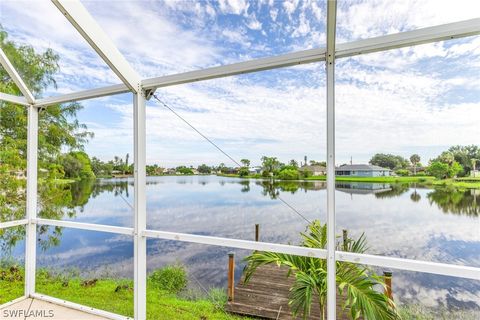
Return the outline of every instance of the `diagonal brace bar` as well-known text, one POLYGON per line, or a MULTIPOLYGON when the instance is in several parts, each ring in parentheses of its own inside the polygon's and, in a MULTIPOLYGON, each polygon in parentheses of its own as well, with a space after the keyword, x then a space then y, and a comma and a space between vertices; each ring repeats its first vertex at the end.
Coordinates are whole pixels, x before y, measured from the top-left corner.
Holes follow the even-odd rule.
POLYGON ((3 50, 0 47, 0 63, 4 68, 17 86, 29 104, 33 104, 35 101, 34 97, 28 88, 25 83, 7 57, 3 50))
POLYGON ((55 5, 84 38, 108 65, 112 70, 132 92, 137 92, 137 84, 141 81, 140 77, 134 69, 130 65, 111 40, 89 13, 79 0, 51 0, 55 5))

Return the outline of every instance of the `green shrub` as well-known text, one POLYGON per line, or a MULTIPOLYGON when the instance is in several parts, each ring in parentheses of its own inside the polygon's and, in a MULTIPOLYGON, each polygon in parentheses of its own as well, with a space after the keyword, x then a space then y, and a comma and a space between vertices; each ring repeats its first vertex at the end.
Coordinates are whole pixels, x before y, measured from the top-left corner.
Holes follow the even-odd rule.
POLYGON ((410 174, 409 170, 405 169, 398 169, 400 170, 396 170, 395 173, 400 176, 409 176, 410 174))
POLYGON ((299 178, 299 174, 298 170, 294 169, 290 169, 289 168, 281 170, 278 174, 278 178, 284 180, 298 180, 299 178))
POLYGON ((249 175, 249 169, 245 167, 241 167, 243 168, 240 168, 239 172, 238 172, 240 177, 245 177, 249 175))
POLYGON ((313 176, 313 172, 311 170, 305 169, 300 171, 300 176, 303 178, 307 178, 313 176))
POLYGON ((188 281, 187 278, 187 274, 184 266, 178 265, 171 265, 158 269, 154 271, 150 274, 149 279, 153 286, 157 287, 158 289, 166 291, 170 293, 178 293, 183 290, 186 286, 188 281))

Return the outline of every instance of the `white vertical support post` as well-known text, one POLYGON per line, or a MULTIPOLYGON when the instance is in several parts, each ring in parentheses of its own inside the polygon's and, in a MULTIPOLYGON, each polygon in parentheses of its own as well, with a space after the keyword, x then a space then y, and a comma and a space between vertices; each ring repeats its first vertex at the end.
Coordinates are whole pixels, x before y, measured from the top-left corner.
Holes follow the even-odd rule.
POLYGON ((135 217, 134 228, 134 316, 136 320, 146 320, 146 238, 143 233, 146 229, 146 127, 146 101, 144 92, 139 82, 137 93, 133 93, 134 119, 134 213, 135 217))
POLYGON ((38 119, 39 109, 32 105, 28 106, 27 139, 27 176, 26 199, 26 217, 28 221, 26 228, 25 255, 25 296, 32 296, 35 292, 36 255, 36 224, 33 222, 37 215, 37 194, 38 150, 38 119))
POLYGON ((336 240, 335 233, 336 226, 335 221, 335 89, 335 39, 336 17, 336 0, 328 0, 327 7, 327 41, 326 64, 327 106, 327 312, 329 320, 336 320, 336 270, 335 247, 336 240))

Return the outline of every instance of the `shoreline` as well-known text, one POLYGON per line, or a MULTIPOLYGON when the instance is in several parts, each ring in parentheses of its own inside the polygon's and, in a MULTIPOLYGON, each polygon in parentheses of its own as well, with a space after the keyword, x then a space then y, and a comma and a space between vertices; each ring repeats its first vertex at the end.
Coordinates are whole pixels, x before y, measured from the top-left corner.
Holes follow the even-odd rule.
MULTIPOLYGON (((335 181, 353 182, 376 183, 419 183, 425 185, 432 186, 453 187, 465 189, 480 189, 480 179, 471 178, 443 179, 439 180, 431 176, 405 176, 407 177, 399 176, 377 177, 346 177, 336 176, 335 181)), ((287 182, 298 182, 321 181, 326 181, 326 176, 313 176, 302 179, 289 180, 273 178, 274 181, 287 182)), ((222 174, 216 176, 233 178, 246 179, 271 180, 271 178, 266 177, 250 176, 240 177, 239 175, 231 174, 222 174)))
MULTIPOLYGON (((336 176, 335 181, 372 183, 393 183, 397 184, 408 183, 417 183, 428 186, 453 187, 463 189, 480 189, 480 178, 462 178, 440 179, 430 176, 396 176, 374 177, 352 177, 336 176)), ((249 179, 260 180, 271 180, 281 182, 299 182, 322 181, 326 181, 326 176, 313 176, 301 179, 282 179, 265 177, 258 175, 252 175, 241 177, 235 174, 200 174, 196 175, 152 175, 146 177, 152 177, 175 176, 179 177, 186 176, 209 176, 211 175, 219 177, 236 178, 245 180, 249 179)), ((53 183, 60 184, 71 184, 82 180, 68 179, 55 179, 53 183)), ((107 179, 118 179, 133 178, 133 176, 126 176, 124 177, 98 177, 94 180, 107 179)))

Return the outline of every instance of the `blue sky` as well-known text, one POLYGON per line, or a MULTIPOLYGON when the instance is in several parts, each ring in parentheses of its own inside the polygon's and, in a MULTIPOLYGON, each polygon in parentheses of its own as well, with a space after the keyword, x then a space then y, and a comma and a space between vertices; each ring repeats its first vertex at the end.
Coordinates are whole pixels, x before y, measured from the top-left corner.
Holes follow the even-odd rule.
MULTIPOLYGON (((389 152, 407 156, 419 152, 424 163, 451 144, 480 144, 480 36, 472 37, 338 60, 336 74, 337 164, 348 162, 352 156, 355 163, 366 162, 375 152, 389 152)), ((326 1, 263 1, 223 0, 214 1, 82 1, 86 7, 142 77, 152 77, 236 62, 260 57, 325 46, 326 1)), ((312 64, 160 89, 156 92, 185 118, 235 158, 250 158, 256 165, 262 155, 275 155, 285 162, 292 158, 300 161, 306 154, 311 159, 324 160, 326 145, 325 96, 325 72, 323 63, 312 64)), ((39 50, 51 47, 61 56, 61 71, 56 77, 59 89, 49 88, 45 96, 119 83, 116 77, 67 21, 49 1, 5 1, 0 2, 0 20, 12 39, 20 43, 29 43, 39 50)), ((419 1, 338 1, 338 43, 478 17, 480 2, 472 0, 451 2, 431 0, 419 1)), ((147 161, 165 166, 230 163, 227 159, 168 111, 151 100, 147 106, 147 161)), ((78 116, 97 135, 85 148, 90 154, 105 160, 132 152, 132 113, 131 94, 82 101, 85 108, 78 116)))

